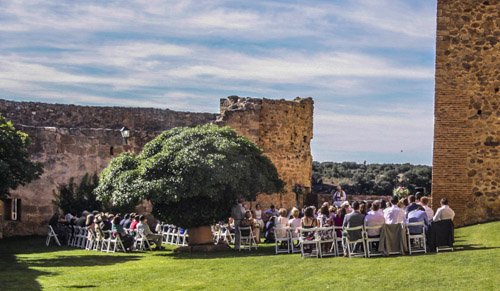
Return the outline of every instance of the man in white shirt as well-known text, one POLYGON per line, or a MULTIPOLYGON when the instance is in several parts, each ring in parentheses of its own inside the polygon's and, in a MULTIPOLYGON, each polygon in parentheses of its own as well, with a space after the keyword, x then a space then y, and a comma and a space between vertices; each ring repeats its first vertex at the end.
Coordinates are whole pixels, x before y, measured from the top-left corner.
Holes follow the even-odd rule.
POLYGON ((429 221, 431 221, 432 220, 434 215, 434 211, 428 206, 429 198, 427 197, 422 197, 421 200, 421 204, 423 207, 427 215, 429 221))
POLYGON ((154 242, 156 246, 156 250, 158 250, 162 249, 162 235, 156 234, 155 234, 151 231, 149 226, 147 223, 147 218, 143 215, 141 215, 139 219, 139 223, 137 224, 137 228, 138 232, 143 234, 149 241, 153 241, 154 242))
POLYGON ((384 216, 386 225, 387 224, 392 224, 403 223, 405 219, 405 211, 397 206, 398 202, 398 198, 394 195, 391 199, 390 204, 391 202, 391 207, 389 207, 384 210, 384 216))
MULTIPOLYGON (((380 207, 380 203, 379 201, 375 201, 372 205, 372 211, 369 212, 365 217, 365 226, 370 227, 377 226, 385 224, 385 219, 383 214, 382 214, 378 211, 380 207)), ((369 237, 375 237, 380 235, 380 229, 369 229, 368 228, 367 233, 369 237)))
POLYGON ((337 206, 335 207, 340 207, 342 204, 346 199, 346 194, 342 189, 340 185, 339 187, 338 185, 337 190, 333 195, 333 205, 337 206))
POLYGON ((446 198, 442 198, 440 202, 441 206, 436 212, 433 219, 435 221, 450 219, 452 220, 454 219, 455 213, 448 205, 448 201, 446 198))

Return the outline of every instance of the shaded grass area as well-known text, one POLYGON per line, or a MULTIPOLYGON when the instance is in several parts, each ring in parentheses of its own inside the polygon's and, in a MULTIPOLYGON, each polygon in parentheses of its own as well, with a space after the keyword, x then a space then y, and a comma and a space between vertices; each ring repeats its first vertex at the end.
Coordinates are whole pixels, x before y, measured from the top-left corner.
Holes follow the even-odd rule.
POLYGON ((456 229, 455 251, 424 255, 380 257, 367 259, 333 257, 321 259, 301 259, 300 254, 288 255, 274 255, 274 245, 261 245, 257 251, 228 251, 213 253, 174 254, 172 246, 163 251, 108 254, 55 246, 45 247, 43 237, 29 237, 0 240, 0 290, 73 290, 77 289, 118 290, 177 290, 181 289, 196 290, 267 290, 272 289, 287 290, 308 288, 345 290, 374 289, 393 289, 409 288, 419 290, 500 290, 500 221, 456 229))

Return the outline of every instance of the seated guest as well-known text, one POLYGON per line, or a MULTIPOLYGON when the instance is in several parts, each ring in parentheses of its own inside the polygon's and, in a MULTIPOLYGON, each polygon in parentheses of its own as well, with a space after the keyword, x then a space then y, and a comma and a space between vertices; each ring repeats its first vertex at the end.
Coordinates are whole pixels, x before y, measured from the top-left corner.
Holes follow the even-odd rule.
POLYGON ((64 219, 68 222, 72 221, 73 219, 76 215, 73 211, 73 214, 72 212, 68 212, 65 216, 64 219))
MULTIPOLYGON (((287 217, 287 211, 285 208, 281 208, 279 211, 279 218, 278 216, 275 222, 275 226, 278 228, 284 228, 288 226, 288 223, 289 221, 287 217)), ((286 231, 281 230, 279 231, 275 231, 275 237, 277 237, 281 238, 286 237, 286 231)))
POLYGON ((301 220, 301 228, 311 228, 318 227, 319 225, 318 221, 314 218, 314 208, 312 207, 307 207, 305 211, 304 216, 301 220))
POLYGON ((114 235, 119 235, 120 238, 125 248, 125 249, 129 250, 131 247, 133 243, 133 236, 127 234, 123 228, 124 227, 119 224, 120 222, 120 218, 115 216, 112 222, 112 230, 114 233, 114 235))
POLYGON ((349 203, 348 201, 344 201, 341 206, 341 208, 345 208, 346 212, 347 215, 349 213, 352 212, 352 208, 351 208, 349 203))
MULTIPOLYGON (((429 223, 429 221, 427 217, 427 214, 422 206, 419 205, 417 208, 409 213, 408 216, 407 222, 410 223, 424 222, 425 227, 425 231, 426 233, 429 223)), ((422 233, 422 228, 419 226, 410 226, 408 227, 409 229, 411 234, 418 234, 422 233)))
MULTIPOLYGON (((402 209, 405 210, 408 205, 409 205, 408 200, 407 198, 401 198, 398 203, 397 206, 402 209)), ((404 216, 404 213, 403 214, 404 216)))
MULTIPOLYGON (((242 219, 240 223, 240 227, 251 227, 251 229, 254 233, 254 236, 257 237, 255 233, 256 229, 256 222, 254 218, 253 220, 252 213, 250 210, 246 210, 244 218, 242 219)), ((249 234, 242 231, 242 235, 244 236, 248 236, 249 234)))
POLYGON ((128 218, 129 220, 130 214, 126 213, 128 214, 125 214, 124 218, 120 221, 120 225, 124 226, 124 225, 127 220, 128 218))
MULTIPOLYGON (((330 227, 334 225, 334 220, 330 217, 330 213, 327 205, 320 207, 320 216, 318 217, 318 221, 320 225, 320 227, 330 227)), ((319 236, 324 240, 331 239, 334 237, 333 232, 333 230, 330 230, 326 231, 320 231, 319 236)), ((329 247, 325 249, 326 251, 329 247)))
POLYGON ((404 210, 398 206, 400 201, 397 200, 399 199, 395 196, 394 195, 391 199, 390 204, 391 202, 391 207, 389 207, 384 210, 384 216, 386 225, 387 224, 392 224, 403 223, 405 218, 404 210))
POLYGON ((60 241, 61 245, 62 244, 66 243, 69 236, 69 232, 67 232, 65 227, 64 227, 63 223, 66 223, 66 220, 62 219, 59 214, 56 211, 49 221, 49 225, 52 226, 53 229, 55 233, 58 237, 60 241))
POLYGON ((103 214, 101 223, 99 225, 100 229, 104 231, 109 230, 111 230, 112 226, 112 220, 108 220, 110 219, 105 215, 104 216, 103 214))
MULTIPOLYGON (((353 211, 345 216, 343 224, 343 228, 351 228, 361 226, 363 225, 365 216, 360 213, 360 204, 357 200, 352 204, 353 211)), ((344 240, 346 235, 348 235, 350 240, 357 240, 362 238, 362 230, 356 230, 354 231, 350 231, 343 234, 344 240)), ((354 247, 353 252, 357 252, 362 245, 357 242, 354 247)), ((348 253, 347 244, 344 244, 344 257, 348 257, 348 253)))
MULTIPOLYGON (((305 211, 304 216, 301 221, 301 228, 303 229, 314 228, 320 226, 316 218, 315 220, 314 214, 315 216, 315 211, 313 207, 307 207, 305 211)), ((313 240, 315 239, 314 232, 304 232, 302 233, 304 241, 305 240, 313 240)), ((304 245, 304 251, 307 252, 312 252, 312 246, 310 245, 304 245)))
MULTIPOLYGON (((335 217, 334 218, 334 225, 337 227, 342 227, 343 225, 343 221, 345 217, 346 213, 346 208, 339 208, 335 217)), ((342 237, 342 231, 339 229, 336 230, 337 236, 338 237, 342 237)))
POLYGON ((362 202, 361 204, 360 202, 360 208, 359 212, 364 215, 366 216, 367 214, 367 204, 366 204, 362 202))
MULTIPOLYGON (((370 227, 377 226, 385 224, 385 219, 383 214, 382 214, 378 211, 380 207, 380 203, 379 201, 375 201, 372 205, 372 211, 369 212, 367 216, 365 216, 365 226, 370 227)), ((367 233, 369 237, 376 237, 380 235, 380 229, 368 229, 367 233)))
POLYGON ((441 207, 437 209, 436 213, 433 219, 435 221, 450 219, 452 220, 454 219, 455 213, 448 205, 448 200, 445 198, 444 198, 440 200, 441 207))
POLYGON ((268 218, 272 217, 273 216, 277 216, 275 217, 279 216, 279 212, 278 211, 273 204, 271 204, 270 209, 267 210, 263 213, 266 214, 268 218))
POLYGON ((124 221, 123 227, 126 229, 129 229, 135 217, 135 213, 131 213, 128 218, 124 221))
POLYGON ((97 240, 101 240, 104 238, 100 235, 102 234, 100 225, 102 222, 102 216, 103 215, 99 214, 95 217, 94 222, 94 232, 96 236, 97 240))
POLYGON ((135 230, 137 225, 138 224, 140 220, 140 216, 138 215, 137 214, 134 218, 134 219, 130 226, 130 230, 135 230))
POLYGON ((387 203, 385 199, 380 199, 380 206, 379 213, 380 211, 383 215, 383 211, 387 208, 387 203))
POLYGON ((329 216, 333 219, 335 216, 337 212, 337 208, 333 205, 329 207, 330 216, 329 214, 329 216))
POLYGON ((418 205, 421 205, 421 198, 424 196, 419 192, 418 191, 415 195, 415 199, 416 199, 415 203, 418 205))
POLYGON ((300 212, 295 206, 291 211, 291 214, 293 218, 289 220, 288 225, 291 228, 293 237, 297 237, 297 231, 296 233, 297 228, 299 228, 301 224, 301 219, 299 218, 300 212))
POLYGON ((162 235, 156 234, 155 234, 151 231, 149 226, 147 223, 147 219, 145 215, 141 215, 140 217, 139 215, 139 221, 136 226, 138 232, 143 234, 149 241, 153 241, 154 242, 156 246, 156 250, 160 250, 162 247, 162 235))
POLYGON ((417 209, 419 205, 415 203, 416 199, 414 195, 410 195, 408 198, 408 203, 410 204, 406 207, 405 212, 405 216, 407 220, 408 217, 408 213, 417 209))
POLYGON ((428 206, 429 200, 429 198, 427 197, 422 197, 421 200, 421 204, 426 212, 427 214, 428 220, 430 221, 432 220, 434 215, 434 211, 428 206))
POLYGON ((328 206, 323 206, 320 208, 320 212, 317 219, 320 225, 320 227, 328 227, 333 225, 333 219, 334 218, 330 217, 330 212, 328 208, 328 206))
POLYGON ((81 227, 85 227, 86 218, 89 213, 87 211, 83 211, 81 216, 80 217, 76 222, 75 225, 81 227))

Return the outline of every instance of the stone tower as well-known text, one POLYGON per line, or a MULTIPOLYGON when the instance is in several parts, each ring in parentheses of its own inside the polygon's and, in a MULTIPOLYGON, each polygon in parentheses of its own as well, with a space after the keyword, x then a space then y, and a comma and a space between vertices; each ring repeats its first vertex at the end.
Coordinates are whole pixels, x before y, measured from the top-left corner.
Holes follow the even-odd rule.
POLYGON ((297 98, 293 101, 248 98, 241 98, 237 96, 231 96, 226 99, 221 99, 221 115, 215 123, 223 126, 227 125, 257 144, 271 160, 277 168, 280 177, 286 184, 285 188, 286 193, 282 195, 277 194, 271 195, 259 195, 256 202, 261 204, 265 208, 273 204, 277 207, 284 207, 289 210, 296 204, 295 195, 292 191, 292 186, 298 183, 306 186, 306 193, 310 192, 312 171, 312 159, 310 142, 313 137, 313 98, 297 98))
POLYGON ((433 209, 439 208, 439 200, 444 197, 448 198, 450 206, 456 211, 455 225, 466 225, 500 218, 500 109, 500 1, 496 0, 483 1, 473 0, 438 0, 437 15, 437 34, 435 92, 435 123, 432 196, 433 209))

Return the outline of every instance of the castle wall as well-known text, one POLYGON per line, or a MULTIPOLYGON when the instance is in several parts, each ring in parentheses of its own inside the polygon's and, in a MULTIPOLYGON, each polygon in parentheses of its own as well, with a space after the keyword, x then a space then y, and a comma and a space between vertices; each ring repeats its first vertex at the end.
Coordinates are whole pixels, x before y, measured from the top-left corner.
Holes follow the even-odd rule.
MULTIPOLYGON (((17 129, 26 132, 32 139, 30 150, 33 161, 44 162, 44 173, 41 178, 12 192, 12 198, 22 198, 21 221, 2 221, 3 208, 0 204, 0 236, 9 236, 39 234, 46 234, 48 220, 57 209, 52 203, 54 190, 61 184, 66 184, 71 177, 78 179, 88 172, 102 171, 112 158, 125 151, 139 153, 144 145, 164 130, 179 126, 195 126, 214 122, 219 115, 207 113, 194 113, 145 108, 95 107, 39 103, 35 102, 15 102, 0 99, 0 113, 13 123, 17 129), (123 126, 131 128, 131 136, 128 140, 128 144, 124 146, 120 131, 123 126)), ((310 140, 312 136, 312 122, 313 102, 311 98, 292 101, 259 99, 244 99, 246 102, 233 102, 244 98, 232 97, 221 100, 221 115, 215 124, 228 125, 260 146, 277 167, 281 178, 287 183, 287 194, 283 194, 281 204, 279 194, 267 195, 259 195, 258 201, 266 208, 272 203, 289 208, 295 205, 295 197, 290 188, 296 183, 302 183, 309 188, 312 171, 312 159, 310 151, 310 140)))
MULTIPOLYGON (((25 186, 12 191, 12 198, 21 198, 22 206, 21 221, 0 220, 0 234, 6 237, 20 235, 45 234, 48 221, 57 209, 52 203, 54 191, 58 185, 67 184, 72 176, 78 181, 85 173, 100 172, 106 167, 111 159, 125 151, 139 153, 144 145, 163 131, 178 126, 192 126, 205 124, 215 120, 217 114, 201 113, 177 112, 169 110, 142 108, 96 107, 26 102, 17 102, 0 100, 0 113, 14 124, 17 129, 27 133, 33 142, 30 148, 32 160, 44 163, 44 173, 40 178, 25 186), (124 126, 131 128, 131 136, 125 146, 119 130, 124 126)), ((3 212, 4 207, 0 204, 0 216, 4 216, 3 212)))
POLYGON ((456 212, 455 225, 466 225, 500 218, 500 161, 498 153, 500 149, 500 112, 499 108, 500 96, 500 2, 496 0, 485 1, 465 0, 458 1, 446 0, 438 0, 437 19, 436 71, 435 88, 435 122, 432 198, 433 209, 438 208, 440 199, 445 197, 449 200, 449 204, 456 212))
POLYGON ((221 116, 215 124, 230 126, 240 134, 248 137, 264 150, 264 155, 270 158, 276 167, 280 176, 286 183, 285 194, 259 195, 256 202, 262 205, 264 209, 273 204, 277 207, 284 207, 289 210, 296 205, 295 196, 291 187, 297 183, 303 184, 309 192, 311 186, 312 166, 312 160, 310 142, 313 137, 313 98, 297 98, 293 101, 264 99, 242 98, 231 96, 227 99, 221 100, 221 116))

